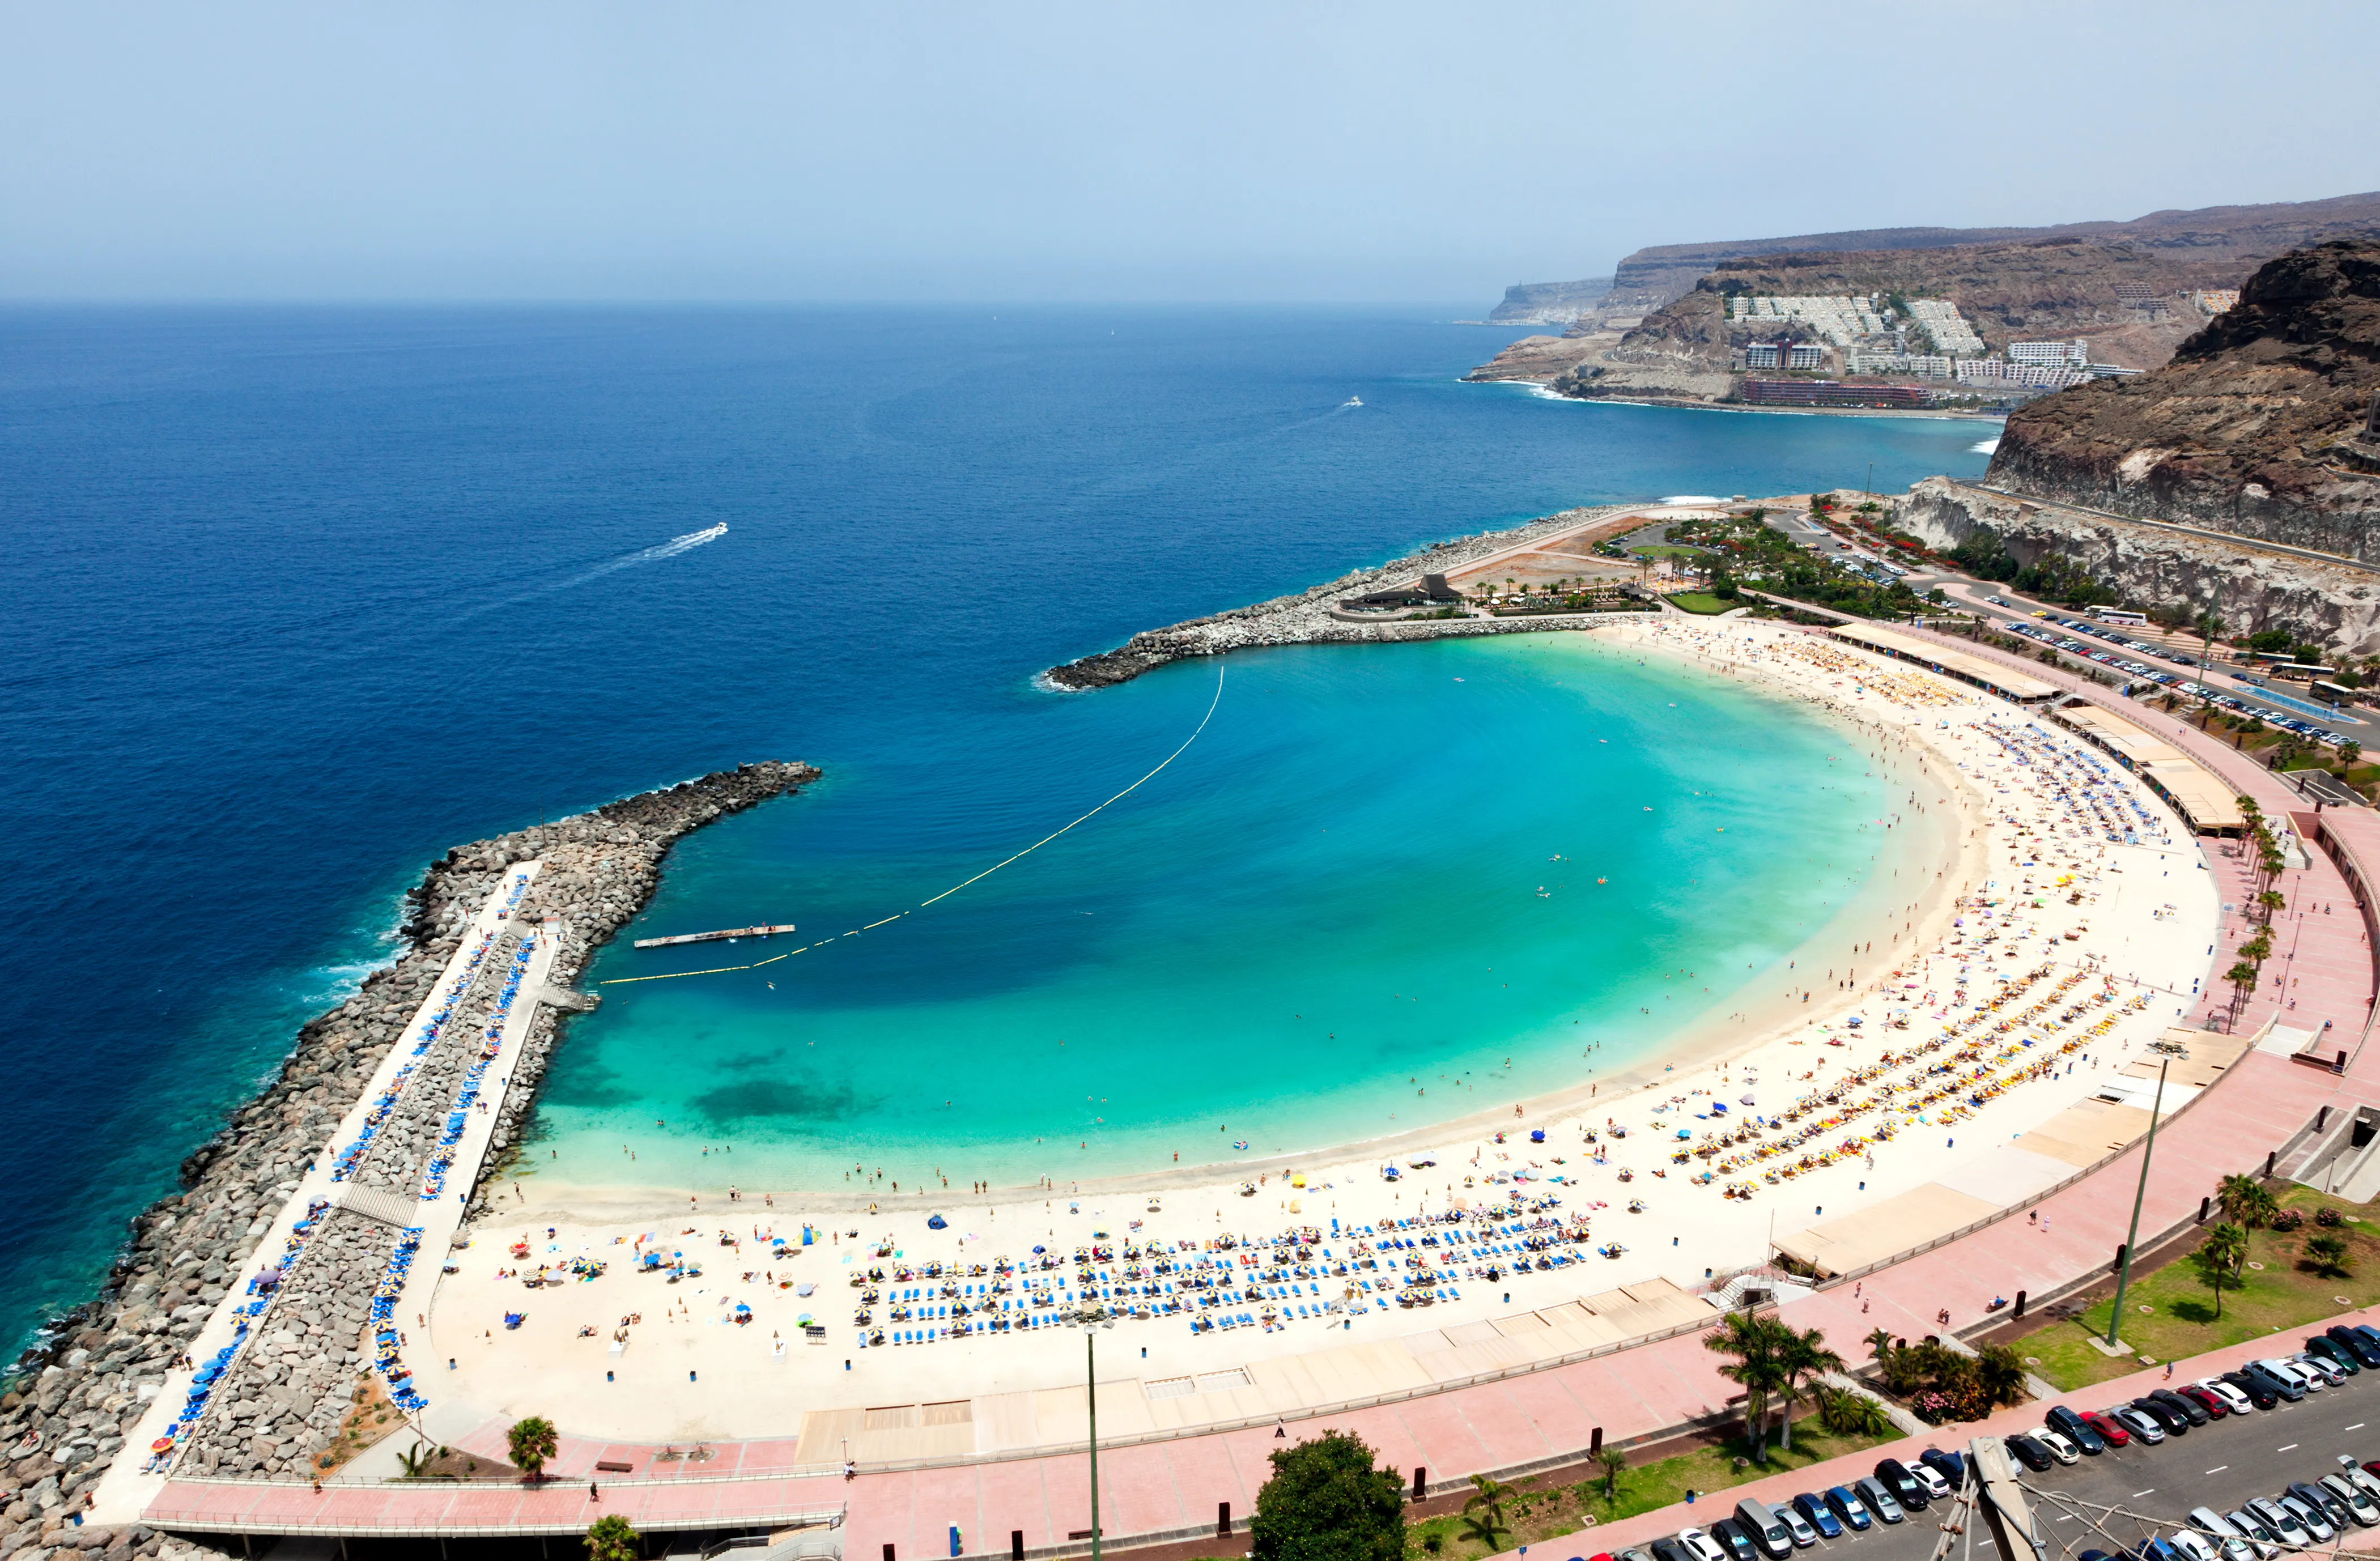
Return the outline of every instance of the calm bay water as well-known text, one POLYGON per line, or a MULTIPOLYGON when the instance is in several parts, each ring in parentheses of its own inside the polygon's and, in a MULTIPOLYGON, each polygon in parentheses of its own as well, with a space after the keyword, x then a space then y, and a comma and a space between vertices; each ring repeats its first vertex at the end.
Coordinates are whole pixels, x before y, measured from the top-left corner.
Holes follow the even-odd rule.
MULTIPOLYGON (((1507 337, 1379 311, 16 310, 0 312, 0 575, 6 926, 0 1016, 11 1072, 0 1159, 21 1215, 0 1261, 0 1319, 13 1335, 90 1289, 136 1210, 286 1050, 293 1030, 383 953, 399 893, 447 845, 748 757, 804 756, 829 768, 825 785, 690 841, 647 921, 676 930, 776 916, 827 929, 909 906, 1074 817, 1174 748, 1209 704, 1214 669, 1190 665, 1092 696, 1039 693, 1029 674, 1148 626, 1304 585, 1427 540, 1577 503, 1680 492, 1755 492, 1981 469, 1975 424, 1767 417, 1576 405, 1453 381, 1507 337)), ((656 1143, 650 1177, 671 1183, 713 1142, 792 1178, 965 1149, 968 1177, 1080 1173, 1243 1136, 1290 1144, 1439 1105, 1402 1077, 1562 1060, 1590 1029, 1616 1053, 1663 969, 1758 962, 1842 894, 1784 870, 1863 800, 1828 787, 1825 731, 1730 688, 1534 640, 1365 652, 1311 648, 1236 659, 1208 732, 1155 782, 1060 842, 948 902, 776 980, 625 986, 566 1047, 541 1125, 575 1176, 616 1178, 595 1156, 627 1126, 656 1143), (1087 1145, 1047 1165, 1026 1136, 1087 1145)), ((641 972, 620 948, 596 974, 641 972)))

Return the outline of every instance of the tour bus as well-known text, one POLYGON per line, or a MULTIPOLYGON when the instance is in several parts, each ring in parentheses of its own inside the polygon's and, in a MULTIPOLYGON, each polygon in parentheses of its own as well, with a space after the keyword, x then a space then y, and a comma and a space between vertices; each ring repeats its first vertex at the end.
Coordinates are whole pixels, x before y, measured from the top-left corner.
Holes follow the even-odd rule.
POLYGON ((2269 670, 2277 678, 2299 679, 2310 682, 2330 677, 2338 672, 2337 668, 2325 665, 2286 661, 2275 663, 2269 670))
POLYGON ((2093 606, 2088 611, 2095 619, 2107 623, 2139 627, 2147 625, 2148 620, 2144 612, 2101 606, 2093 606))
POLYGON ((2352 703, 2355 697, 2355 692, 2333 682, 2315 680, 2311 686, 2313 694, 2336 707, 2352 703))

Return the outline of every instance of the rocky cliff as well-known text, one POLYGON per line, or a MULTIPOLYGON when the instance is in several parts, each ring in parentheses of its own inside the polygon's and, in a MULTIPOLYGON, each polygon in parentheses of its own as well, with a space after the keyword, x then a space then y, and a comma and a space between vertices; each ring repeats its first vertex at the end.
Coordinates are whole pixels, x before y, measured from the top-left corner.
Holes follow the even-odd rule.
POLYGON ((1986 480, 2021 492, 2154 518, 2185 521, 2224 531, 2380 563, 2380 442, 2360 438, 2380 387, 2380 240, 2327 243, 2267 262, 2245 282, 2240 303, 2182 343, 2167 367, 2133 380, 2095 383, 2039 400, 2011 417, 1986 480))
POLYGON ((2237 634, 2275 628, 2360 656, 2380 650, 2380 574, 2356 564, 2295 555, 2204 530, 2085 512, 2058 502, 2022 499, 1937 477, 1917 483, 1896 507, 1895 523, 1944 551, 1987 532, 2020 563, 2032 564, 2053 553, 2071 561, 2143 607, 2217 611, 2237 634))
POLYGON ((1908 227, 1646 247, 1624 258, 1608 283, 1523 284, 1511 289, 1493 319, 1500 322, 1551 322, 1563 315, 1527 312, 1536 296, 1545 291, 1602 285, 1601 307, 1642 313, 1688 294, 1699 279, 1726 261, 1779 255, 1921 250, 2067 239, 2095 244, 2129 243, 2143 250, 2189 255, 2210 263, 2229 262, 2243 271, 2254 261, 2335 236, 2380 236, 2380 191, 2313 201, 2161 211, 2129 221, 2096 221, 2046 227, 1952 228, 1908 227))

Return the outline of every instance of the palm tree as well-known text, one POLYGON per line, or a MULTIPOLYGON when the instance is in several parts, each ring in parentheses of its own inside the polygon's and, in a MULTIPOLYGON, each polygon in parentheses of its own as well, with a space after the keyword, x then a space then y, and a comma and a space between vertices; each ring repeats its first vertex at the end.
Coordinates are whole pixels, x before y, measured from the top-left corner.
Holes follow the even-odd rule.
POLYGON ((1765 1465, 1767 1446, 1766 1416, 1770 1394, 1781 1385, 1784 1376, 1779 1362, 1778 1334, 1784 1330, 1772 1319, 1760 1318, 1748 1311, 1728 1313, 1720 1326, 1703 1336, 1704 1348, 1730 1358, 1729 1363, 1718 1369, 1722 1376, 1746 1388, 1746 1434, 1753 1446, 1755 1459, 1765 1465))
POLYGON ((397 1454, 404 1479, 419 1479, 428 1476, 434 1463, 446 1453, 447 1448, 424 1441, 418 1441, 409 1448, 401 1451, 397 1454))
POLYGON ((638 1561, 641 1552, 641 1537, 625 1518, 618 1515, 607 1515, 591 1525, 585 1538, 588 1561, 638 1561))
POLYGON ((1863 1342, 1868 1346, 1871 1359, 1880 1365, 1894 1347, 1894 1336, 1889 1328, 1879 1326, 1864 1336, 1863 1342))
POLYGON ((2216 1201, 2228 1221, 2247 1228, 2258 1228, 2267 1223, 2278 1206, 2270 1191, 2256 1178, 2251 1175, 2235 1173, 2225 1177, 2218 1186, 2216 1201))
POLYGON ((1619 1477, 1627 1468, 1626 1455, 1614 1446, 1607 1446, 1600 1448, 1594 1457, 1604 1476, 1605 1497, 1608 1502, 1616 1501, 1616 1483, 1619 1477))
POLYGON ((2222 1292, 2227 1288, 2237 1288, 2240 1270, 2249 1251, 2248 1233, 2240 1225, 2221 1222, 2213 1228, 2194 1257, 2204 1277, 2216 1294, 2216 1316, 2220 1319, 2222 1292))
POLYGON ((1815 1327, 1800 1331, 1777 1324, 1776 1359, 1783 1401, 1782 1448, 1791 1452, 1791 1411, 1794 1401, 1801 1396, 1803 1382, 1811 1377, 1844 1369, 1844 1360, 1828 1346, 1823 1332, 1815 1327))
POLYGON ((2266 889, 2255 897, 2255 903, 2262 912, 2265 923, 2269 926, 2274 916, 2282 909, 2286 908, 2286 900, 2277 889, 2266 889))
POLYGON ((1504 1519, 1503 1505, 1517 1494, 1513 1487, 1483 1474, 1470 1476, 1475 1492, 1464 1504, 1463 1522, 1464 1537, 1485 1543, 1491 1552, 1504 1548, 1498 1541, 1498 1535, 1509 1536, 1510 1531, 1504 1519))
POLYGON ((543 1464, 558 1451, 558 1434, 552 1422, 540 1417, 528 1417, 515 1423, 507 1432, 508 1446, 513 1463, 534 1482, 540 1478, 543 1464))
POLYGON ((2011 1348, 2003 1344, 1985 1344, 1977 1352, 1978 1378, 1989 1403, 1994 1406, 2017 1403, 2022 1400, 2025 1372, 2021 1359, 2011 1348))

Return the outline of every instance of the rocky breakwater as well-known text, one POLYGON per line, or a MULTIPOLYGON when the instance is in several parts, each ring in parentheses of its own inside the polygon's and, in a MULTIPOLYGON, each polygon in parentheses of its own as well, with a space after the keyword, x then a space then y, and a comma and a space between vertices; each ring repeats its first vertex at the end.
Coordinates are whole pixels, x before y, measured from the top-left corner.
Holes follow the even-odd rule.
POLYGON ((1426 619, 1353 623, 1334 611, 1340 599, 1415 581, 1428 574, 1450 574, 1519 544, 1536 542, 1629 512, 1623 507, 1570 510, 1510 530, 1463 537, 1379 566, 1354 572, 1305 591, 1136 634, 1122 647, 1050 669, 1044 675, 1059 688, 1082 690, 1121 684, 1177 659, 1222 654, 1232 649, 1311 643, 1376 643, 1595 626, 1600 616, 1426 619))
POLYGON ((2136 378, 2099 381, 2040 399, 2010 417, 1985 480, 2035 497, 2203 526, 2380 563, 2380 443, 2365 436, 2380 390, 2380 239, 2321 244, 2271 260, 2244 283, 2240 302, 2181 344, 2165 367, 2136 378))
MULTIPOLYGON (((651 897, 669 845, 705 824, 797 789, 820 772, 800 762, 770 761, 738 767, 448 852, 407 897, 397 958, 365 979, 355 997, 305 1024, 275 1077, 180 1167, 183 1188, 134 1218, 127 1245, 95 1298, 54 1322, 42 1343, 15 1362, 0 1399, 0 1556, 42 1555, 69 1548, 105 1555, 209 1554, 201 1543, 134 1526, 110 1531, 71 1522, 181 1356, 306 1170, 439 979, 472 919, 512 862, 543 859, 525 917, 548 920, 561 940, 551 980, 561 986, 651 897)), ((217 1473, 299 1479, 342 1413, 364 1352, 362 1315, 395 1240, 393 1227, 337 1209, 320 1224, 215 1393, 188 1454, 217 1473)), ((505 1103, 504 1133, 514 1141, 554 1040, 552 1009, 541 1003, 505 1103)))
POLYGON ((2332 645, 2359 655, 2380 650, 2380 572, 2352 563, 2301 557, 2221 536, 2080 510, 2059 502, 2005 496, 1936 477, 1916 483, 1897 507, 1896 522, 1943 552, 1979 537, 1992 537, 2019 564, 2032 564, 2053 553, 2072 562, 2132 601, 2148 607, 2219 611, 2234 633, 2282 628, 2305 640, 2332 645))

